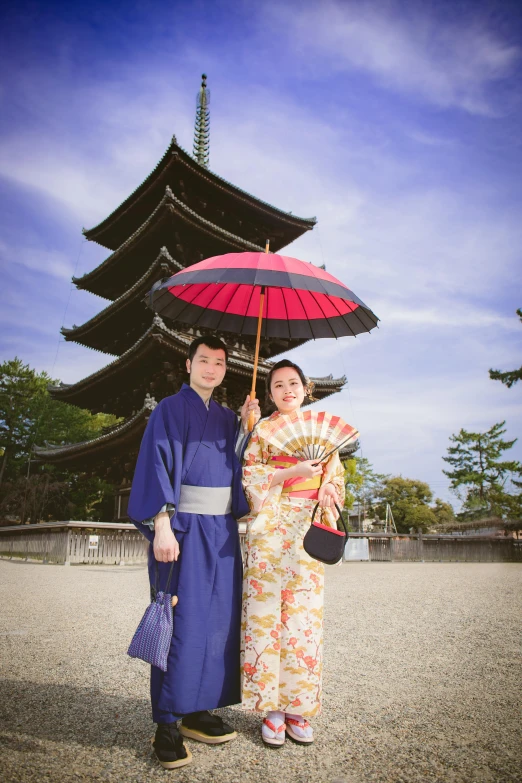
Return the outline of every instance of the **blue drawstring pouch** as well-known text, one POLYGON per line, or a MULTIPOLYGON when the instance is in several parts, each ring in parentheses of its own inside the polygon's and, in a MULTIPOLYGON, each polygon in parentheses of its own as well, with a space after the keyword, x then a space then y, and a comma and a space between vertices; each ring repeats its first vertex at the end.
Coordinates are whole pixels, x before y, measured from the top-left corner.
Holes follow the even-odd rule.
POLYGON ((159 570, 156 562, 155 588, 152 593, 152 600, 145 612, 134 635, 127 652, 130 657, 138 658, 166 672, 168 655, 173 633, 173 616, 172 597, 169 591, 175 561, 173 561, 169 572, 166 586, 164 591, 158 591, 159 579, 159 570))

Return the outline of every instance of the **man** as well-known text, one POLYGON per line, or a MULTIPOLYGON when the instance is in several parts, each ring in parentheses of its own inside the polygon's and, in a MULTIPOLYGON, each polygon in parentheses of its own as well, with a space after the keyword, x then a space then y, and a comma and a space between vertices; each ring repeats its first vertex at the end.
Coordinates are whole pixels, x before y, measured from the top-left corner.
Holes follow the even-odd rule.
MULTIPOLYGON (((212 392, 224 379, 228 355, 226 345, 214 336, 205 336, 192 341, 186 363, 191 385, 184 384, 180 392, 161 401, 151 414, 140 448, 129 504, 129 516, 152 544, 149 554, 149 575, 151 583, 164 590, 171 562, 175 561, 170 592, 179 598, 174 610, 174 629, 166 673, 151 666, 151 697, 153 720, 158 724, 154 742, 155 753, 163 767, 170 769, 189 764, 192 756, 183 743, 183 736, 211 744, 226 742, 237 737, 234 729, 208 710, 240 702, 240 664, 239 660, 242 575, 237 519, 249 511, 241 484, 241 465, 234 449, 242 434, 236 414, 212 400, 212 392)), ((259 401, 247 398, 241 410, 242 431, 246 433, 249 413, 253 411, 256 420, 260 418, 259 401)))

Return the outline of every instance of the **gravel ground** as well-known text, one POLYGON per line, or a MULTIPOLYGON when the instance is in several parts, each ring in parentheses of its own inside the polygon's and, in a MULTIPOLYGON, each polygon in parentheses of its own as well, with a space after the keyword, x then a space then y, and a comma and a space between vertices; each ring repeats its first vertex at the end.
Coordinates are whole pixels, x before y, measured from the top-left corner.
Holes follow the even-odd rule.
POLYGON ((326 586, 325 692, 323 716, 315 720, 316 743, 308 749, 288 742, 276 752, 261 745, 258 717, 234 707, 220 712, 241 731, 238 739, 226 746, 210 747, 188 741, 194 756, 193 765, 177 771, 165 772, 151 756, 150 741, 153 731, 148 700, 148 667, 124 654, 147 602, 147 579, 144 567, 63 567, 0 561, 1 596, 0 651, 2 678, 0 701, 0 778, 3 783, 102 781, 118 783, 175 780, 181 783, 338 783, 438 781, 445 783, 522 781, 520 714, 520 620, 522 616, 521 564, 485 564, 357 563, 328 568, 326 586))

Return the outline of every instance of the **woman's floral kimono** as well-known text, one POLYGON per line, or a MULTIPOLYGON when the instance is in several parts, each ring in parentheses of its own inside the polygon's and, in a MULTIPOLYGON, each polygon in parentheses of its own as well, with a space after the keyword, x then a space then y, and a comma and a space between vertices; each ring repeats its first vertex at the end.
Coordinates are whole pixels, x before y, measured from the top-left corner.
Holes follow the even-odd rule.
MULTIPOLYGON (((262 438, 262 427, 257 427, 244 455, 243 484, 252 511, 248 521, 243 599, 241 664, 242 668, 242 703, 244 708, 258 711, 281 710, 308 716, 319 714, 321 707, 324 565, 308 556, 303 547, 303 538, 310 524, 317 491, 289 494, 294 479, 269 489, 276 468, 274 459, 286 459, 262 438)), ((337 451, 326 463, 321 483, 333 483, 339 495, 341 508, 344 502, 344 472, 337 451)), ((324 524, 335 525, 336 514, 326 508, 321 520, 324 524)))

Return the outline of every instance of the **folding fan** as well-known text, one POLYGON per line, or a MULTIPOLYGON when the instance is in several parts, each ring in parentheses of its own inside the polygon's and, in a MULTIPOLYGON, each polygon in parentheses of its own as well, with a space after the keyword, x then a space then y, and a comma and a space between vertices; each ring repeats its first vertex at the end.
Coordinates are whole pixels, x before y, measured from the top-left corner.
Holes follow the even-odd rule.
POLYGON ((283 453, 299 457, 304 460, 316 460, 320 462, 328 458, 334 451, 357 439, 359 432, 339 417, 325 412, 319 412, 312 410, 299 411, 288 414, 282 414, 272 419, 260 422, 257 429, 261 437, 283 453))

